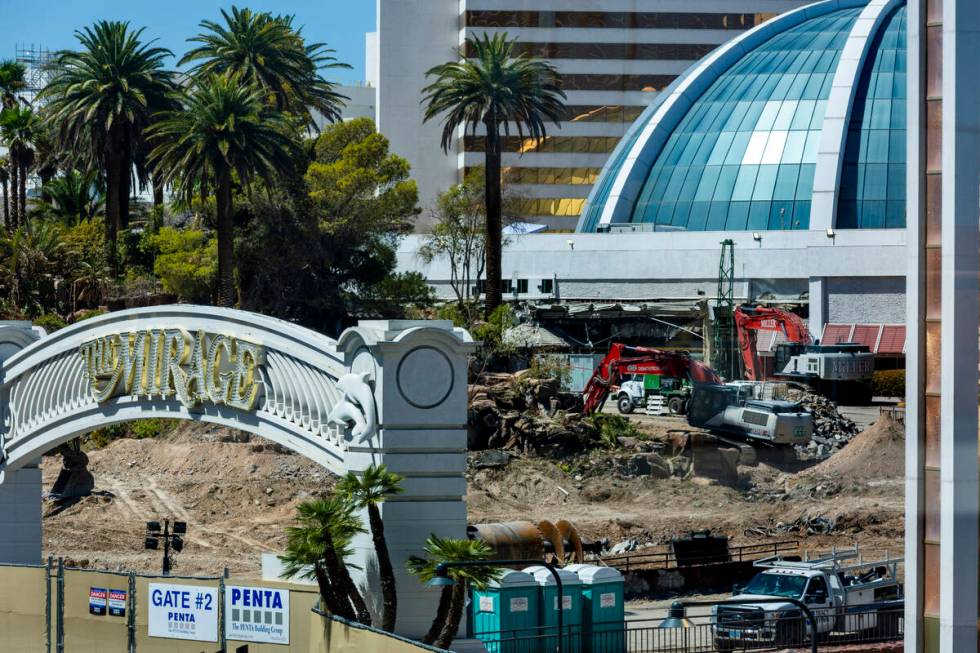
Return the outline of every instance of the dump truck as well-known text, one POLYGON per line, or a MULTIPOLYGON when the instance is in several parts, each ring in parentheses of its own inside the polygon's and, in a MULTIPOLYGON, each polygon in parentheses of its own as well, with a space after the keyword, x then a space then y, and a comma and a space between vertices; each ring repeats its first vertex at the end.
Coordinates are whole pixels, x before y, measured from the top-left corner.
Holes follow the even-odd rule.
POLYGON ((780 647, 800 646, 810 638, 811 627, 798 605, 789 599, 802 602, 811 612, 816 621, 816 629, 820 637, 870 631, 883 638, 898 636, 900 615, 904 604, 903 588, 897 577, 898 559, 888 558, 866 562, 856 548, 841 552, 835 551, 821 557, 802 560, 798 557, 774 556, 757 561, 754 565, 762 571, 743 587, 736 586, 732 602, 712 607, 715 646, 720 651, 730 651, 769 645, 780 647))

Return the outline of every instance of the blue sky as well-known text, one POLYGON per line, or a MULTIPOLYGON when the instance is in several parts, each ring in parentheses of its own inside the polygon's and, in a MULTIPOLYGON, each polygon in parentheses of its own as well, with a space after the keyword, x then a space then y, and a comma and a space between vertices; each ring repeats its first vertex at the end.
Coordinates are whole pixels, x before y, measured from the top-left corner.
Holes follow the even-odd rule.
MULTIPOLYGON (((101 19, 126 20, 137 26, 146 26, 146 36, 158 38, 161 45, 170 49, 179 57, 188 49, 187 38, 199 32, 198 24, 202 19, 219 20, 221 8, 230 8, 232 1, 220 2, 213 0, 42 0, 36 3, 19 0, 0 0, 0 59, 13 57, 16 47, 30 44, 41 45, 52 50, 75 47, 73 31, 101 19)), ((375 29, 375 0, 258 0, 247 2, 237 0, 236 6, 296 15, 295 24, 304 26, 303 32, 307 39, 326 43, 335 50, 339 59, 353 66, 353 70, 332 72, 329 77, 343 83, 364 79, 364 34, 375 29)))

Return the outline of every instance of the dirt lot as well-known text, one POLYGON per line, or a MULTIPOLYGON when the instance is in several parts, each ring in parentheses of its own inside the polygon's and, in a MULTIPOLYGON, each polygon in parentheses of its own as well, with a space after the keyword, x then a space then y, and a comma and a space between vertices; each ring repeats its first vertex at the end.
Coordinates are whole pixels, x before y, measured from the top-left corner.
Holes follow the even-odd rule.
MULTIPOLYGON (((586 536, 616 543, 631 537, 641 544, 666 542, 672 535, 705 528, 732 536, 734 544, 800 538, 809 549, 859 544, 867 550, 900 552, 903 532, 903 434, 897 423, 878 423, 830 459, 818 465, 797 462, 779 452, 761 450, 757 465, 739 465, 739 482, 725 485, 695 477, 658 479, 619 473, 611 462, 618 454, 602 450, 561 461, 516 457, 504 468, 471 470, 468 498, 471 523, 517 520, 572 520, 586 536), (788 525, 802 518, 805 523, 821 517, 834 526, 829 534, 810 535, 788 525)), ((236 573, 257 574, 260 551, 280 551, 297 502, 331 488, 331 476, 303 457, 280 450, 265 441, 211 426, 185 424, 172 434, 153 440, 117 440, 103 450, 90 452, 90 468, 96 480, 96 494, 66 508, 46 502, 44 523, 45 555, 63 556, 82 566, 158 571, 161 555, 142 551, 143 525, 147 519, 177 518, 188 522, 188 548, 177 557, 176 573, 218 573, 226 566, 236 573)), ((681 419, 635 417, 648 437, 656 438, 685 425, 681 419)), ((48 488, 58 472, 59 460, 49 456, 42 465, 48 488)))

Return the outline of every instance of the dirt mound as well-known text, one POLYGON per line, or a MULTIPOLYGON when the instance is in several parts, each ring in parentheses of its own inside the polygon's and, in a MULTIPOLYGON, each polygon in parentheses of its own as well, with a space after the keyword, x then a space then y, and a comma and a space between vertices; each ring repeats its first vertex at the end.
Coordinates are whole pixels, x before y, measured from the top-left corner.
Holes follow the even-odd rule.
POLYGON ((871 480, 891 478, 902 475, 905 461, 905 433, 903 425, 889 416, 883 415, 871 427, 859 434, 829 459, 805 472, 806 476, 837 476, 851 481, 858 480, 871 480))

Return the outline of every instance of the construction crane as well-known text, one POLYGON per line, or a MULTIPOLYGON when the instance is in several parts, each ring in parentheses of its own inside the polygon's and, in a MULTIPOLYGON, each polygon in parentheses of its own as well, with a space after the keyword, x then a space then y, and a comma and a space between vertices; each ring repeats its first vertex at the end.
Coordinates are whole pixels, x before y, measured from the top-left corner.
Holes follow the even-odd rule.
POLYGON ((801 382, 835 399, 842 398, 864 402, 871 398, 869 381, 874 369, 874 356, 866 346, 849 343, 830 345, 815 345, 803 319, 794 313, 773 307, 741 306, 734 311, 734 319, 745 369, 746 380, 760 381, 768 378, 758 352, 758 332, 781 332, 787 341, 776 344, 774 377, 801 382))
POLYGON ((715 368, 730 380, 738 377, 738 363, 735 354, 735 331, 733 323, 733 316, 735 307, 734 294, 734 243, 732 239, 721 240, 722 249, 719 265, 718 288, 715 305, 715 316, 713 334, 713 344, 714 356, 712 362, 715 368))
POLYGON ((642 374, 653 374, 689 380, 693 383, 722 384, 721 378, 708 366, 690 357, 687 353, 658 350, 651 348, 630 346, 620 343, 614 343, 589 380, 583 392, 584 413, 592 414, 600 410, 608 396, 612 386, 619 383, 623 375, 642 374))

